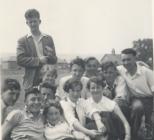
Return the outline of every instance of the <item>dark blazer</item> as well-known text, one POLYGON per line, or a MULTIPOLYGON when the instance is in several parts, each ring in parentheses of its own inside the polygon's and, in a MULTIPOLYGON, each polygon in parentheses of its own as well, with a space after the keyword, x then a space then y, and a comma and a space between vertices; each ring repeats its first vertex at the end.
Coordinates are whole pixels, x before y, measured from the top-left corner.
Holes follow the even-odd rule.
MULTIPOLYGON (((28 36, 26 35, 18 40, 17 53, 17 64, 25 68, 25 74, 23 79, 23 83, 25 90, 31 88, 32 86, 36 86, 38 85, 39 75, 38 75, 40 70, 42 66, 40 62, 39 57, 37 55, 35 44, 33 40, 32 36, 28 36)), ((51 36, 47 35, 46 35, 42 37, 42 42, 43 52, 45 56, 48 56, 48 64, 55 64, 57 61, 57 59, 54 44, 51 36), (49 47, 53 50, 53 54, 49 54, 47 48, 48 47, 49 47)))

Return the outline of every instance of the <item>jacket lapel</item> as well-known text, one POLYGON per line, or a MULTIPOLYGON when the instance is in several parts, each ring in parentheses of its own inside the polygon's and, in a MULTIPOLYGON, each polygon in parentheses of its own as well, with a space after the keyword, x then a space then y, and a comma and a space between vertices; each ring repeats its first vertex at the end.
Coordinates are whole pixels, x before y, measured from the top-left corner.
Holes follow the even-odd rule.
POLYGON ((34 42, 32 38, 33 37, 29 37, 27 38, 29 46, 29 47, 31 50, 31 52, 30 52, 33 56, 37 56, 36 47, 34 42))

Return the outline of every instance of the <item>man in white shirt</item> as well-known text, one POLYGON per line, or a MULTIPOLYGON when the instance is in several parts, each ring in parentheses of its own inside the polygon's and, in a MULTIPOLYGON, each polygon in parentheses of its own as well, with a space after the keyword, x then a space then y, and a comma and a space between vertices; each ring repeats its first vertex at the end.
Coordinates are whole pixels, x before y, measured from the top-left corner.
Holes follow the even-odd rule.
POLYGON ((151 116, 154 117, 154 113, 152 116, 153 101, 154 91, 154 80, 153 75, 154 75, 153 71, 147 68, 136 63, 136 51, 130 48, 123 50, 121 54, 121 58, 123 63, 123 66, 119 66, 118 69, 120 73, 125 79, 127 83, 129 91, 131 92, 130 101, 131 99, 131 118, 132 132, 134 136, 134 140, 137 135, 139 129, 141 125, 141 119, 142 121, 144 117, 142 116, 145 116, 145 123, 148 123, 146 124, 151 125, 151 116))

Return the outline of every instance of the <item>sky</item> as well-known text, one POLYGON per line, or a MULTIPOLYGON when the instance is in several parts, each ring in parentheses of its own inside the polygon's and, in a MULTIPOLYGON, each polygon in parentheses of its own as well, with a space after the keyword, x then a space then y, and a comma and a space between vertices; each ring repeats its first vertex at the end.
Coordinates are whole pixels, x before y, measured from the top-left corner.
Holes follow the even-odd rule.
POLYGON ((116 53, 120 53, 124 48, 132 47, 132 41, 145 38, 152 38, 152 0, 11 0, 0 0, 0 18, 1 16, 0 29, 1 46, 0 52, 1 56, 5 56, 9 54, 16 54, 17 41, 19 38, 27 34, 29 30, 25 22, 24 14, 27 9, 33 8, 37 9, 40 13, 42 22, 40 26, 41 31, 50 35, 53 37, 54 42, 57 54, 57 56, 61 57, 65 57, 67 60, 71 57, 80 56, 84 57, 88 56, 93 55, 97 57, 101 57, 107 53, 111 53, 112 48, 115 48, 116 53))

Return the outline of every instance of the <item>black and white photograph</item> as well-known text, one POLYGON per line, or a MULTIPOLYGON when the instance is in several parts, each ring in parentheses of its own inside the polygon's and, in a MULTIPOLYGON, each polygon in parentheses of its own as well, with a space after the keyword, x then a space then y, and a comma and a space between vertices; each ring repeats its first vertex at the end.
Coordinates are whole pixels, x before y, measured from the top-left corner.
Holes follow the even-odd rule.
POLYGON ((0 3, 0 17, 1 15, 0 30, 1 45, 0 52, 0 80, 1 96, 0 100, 1 108, 1 113, 0 117, 1 123, 1 131, 0 135, 2 140, 154 140, 154 73, 153 50, 153 40, 154 32, 152 32, 154 20, 154 4, 152 0, 66 0, 1 0, 0 3))

